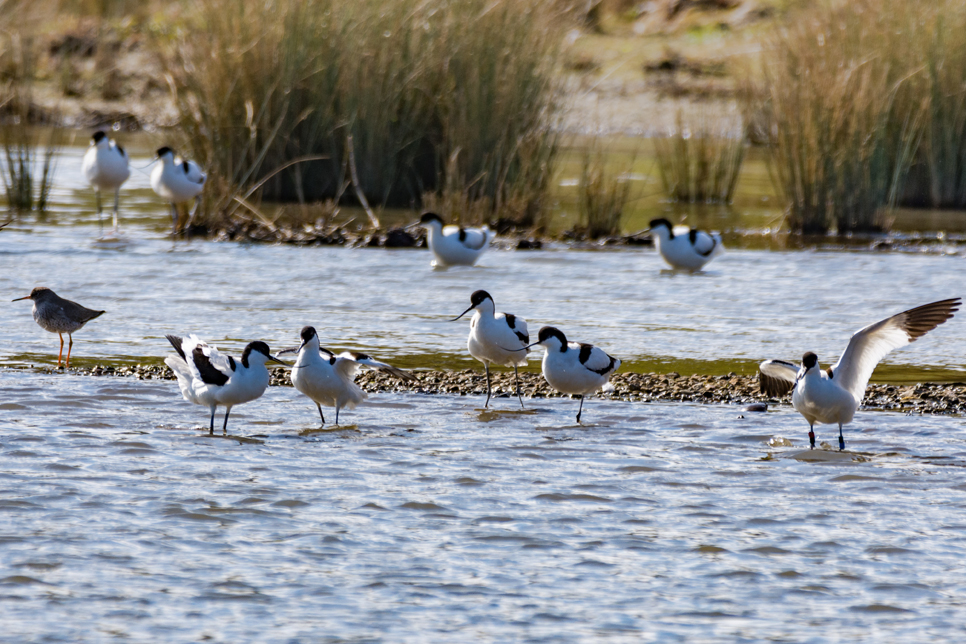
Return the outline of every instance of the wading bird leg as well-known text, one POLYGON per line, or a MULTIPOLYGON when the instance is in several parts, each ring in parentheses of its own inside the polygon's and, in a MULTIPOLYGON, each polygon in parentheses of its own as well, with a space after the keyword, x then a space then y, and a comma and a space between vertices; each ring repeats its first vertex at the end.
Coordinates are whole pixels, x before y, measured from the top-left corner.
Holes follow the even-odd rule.
POLYGON ((810 441, 810 447, 811 449, 815 449, 815 437, 812 424, 810 424, 810 430, 808 434, 810 441))
POLYGON ((178 231, 179 214, 176 203, 171 202, 172 211, 172 215, 173 227, 172 236, 176 238, 178 231))
POLYGON ((488 364, 488 362, 484 362, 485 370, 486 374, 487 388, 487 396, 486 401, 484 407, 488 409, 488 405, 491 395, 491 385, 490 374, 488 364))
POLYGON ((69 332, 69 338, 68 353, 66 361, 66 368, 70 369, 69 368, 69 363, 71 354, 72 346, 72 336, 69 332))
POLYGON ((324 416, 322 411, 321 406, 318 402, 317 405, 322 423, 323 427, 325 423, 325 421, 324 416))
POLYGON ((582 405, 584 400, 584 396, 582 394, 580 397, 580 403, 576 419, 577 422, 580 423, 580 421, 582 410, 582 405))
POLYGON ((227 435, 227 424, 229 415, 231 410, 231 406, 227 406, 229 407, 226 407, 226 412, 223 427, 223 435, 227 435))
POLYGON ((211 407, 210 428, 210 435, 213 435, 214 420, 216 411, 216 405, 212 405, 211 407))
POLYGON ((518 368, 515 364, 514 368, 515 378, 515 385, 517 396, 522 408, 524 408, 521 395, 518 377, 518 368))
POLYGON ((840 451, 844 451, 845 447, 844 437, 843 436, 842 429, 842 425, 843 424, 839 423, 839 441, 840 451))
POLYGON ((119 187, 115 191, 114 207, 113 218, 113 227, 115 234, 118 229, 118 221, 119 199, 119 187))
POLYGON ((98 215, 101 234, 103 237, 103 230, 102 207, 101 196, 99 190, 95 190, 95 194, 97 211, 98 215))
POLYGON ((60 350, 58 358, 58 368, 60 368, 62 359, 64 342, 63 344, 63 342, 62 333, 59 333, 60 341, 60 350))
POLYGON ((199 195, 195 199, 193 207, 189 210, 186 228, 190 227, 192 225, 194 217, 200 206, 201 199, 199 195))
POLYGON ((335 423, 337 427, 339 424, 338 418, 339 420, 340 405, 337 404, 336 407, 336 419, 335 423))

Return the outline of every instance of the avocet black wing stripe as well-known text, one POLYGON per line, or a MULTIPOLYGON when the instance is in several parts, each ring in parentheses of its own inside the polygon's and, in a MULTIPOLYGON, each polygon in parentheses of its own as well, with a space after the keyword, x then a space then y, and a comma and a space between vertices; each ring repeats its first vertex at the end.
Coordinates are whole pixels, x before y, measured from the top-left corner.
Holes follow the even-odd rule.
POLYGON ((196 346, 192 352, 192 359, 200 375, 202 382, 211 385, 223 386, 229 381, 229 375, 224 373, 212 365, 209 358, 200 346, 196 346))
POLYGON ((589 370, 599 374, 604 375, 615 368, 616 359, 604 352, 603 350, 597 349, 592 345, 581 343, 578 359, 580 363, 589 370))
POLYGON ((182 347, 183 342, 183 338, 170 334, 165 336, 166 338, 176 351, 180 355, 181 359, 187 361, 187 358, 182 347))
POLYGON ((529 337, 528 333, 524 333, 516 328, 516 317, 514 314, 506 313, 504 315, 508 325, 522 343, 529 344, 529 337))

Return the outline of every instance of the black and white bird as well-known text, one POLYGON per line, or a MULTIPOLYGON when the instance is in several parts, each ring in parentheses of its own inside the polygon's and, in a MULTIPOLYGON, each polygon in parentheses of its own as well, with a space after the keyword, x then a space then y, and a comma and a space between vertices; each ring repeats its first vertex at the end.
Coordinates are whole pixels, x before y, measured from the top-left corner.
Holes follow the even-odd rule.
POLYGON ((200 195, 203 189, 207 178, 205 174, 197 163, 177 157, 174 151, 168 147, 162 147, 157 150, 157 158, 160 162, 153 170, 151 176, 151 186, 156 193, 170 203, 172 208, 173 234, 177 234, 179 221, 178 204, 194 200, 195 203, 189 214, 189 223, 200 201, 200 195))
POLYGON ((435 267, 441 267, 459 265, 474 265, 496 235, 486 226, 479 228, 465 228, 453 225, 446 226, 441 217, 434 213, 427 213, 422 215, 419 225, 427 230, 427 243, 435 258, 432 264, 435 267))
POLYGON ((352 409, 367 398, 367 393, 353 381, 362 367, 389 373, 405 382, 418 380, 412 373, 375 360, 365 354, 357 352, 344 352, 337 355, 320 346, 320 341, 315 327, 307 326, 300 331, 301 344, 298 348, 280 351, 279 355, 298 352, 298 357, 292 369, 292 381, 295 388, 316 403, 324 426, 325 421, 321 406, 335 407, 337 425, 341 408, 352 409))
POLYGON ((60 334, 60 350, 58 358, 58 368, 60 368, 63 354, 63 333, 68 333, 69 337, 68 353, 65 366, 69 368, 72 346, 72 333, 78 331, 88 322, 104 314, 106 311, 89 309, 77 303, 60 297, 50 289, 46 287, 35 287, 28 296, 17 298, 11 301, 17 301, 29 299, 33 302, 33 317, 37 324, 46 331, 60 334))
POLYGON ((109 140, 105 132, 98 131, 93 134, 90 146, 83 158, 82 167, 84 175, 95 191, 97 209, 99 220, 103 228, 101 191, 112 191, 114 195, 113 228, 116 233, 118 226, 119 194, 120 187, 130 178, 129 158, 124 149, 113 140, 109 140))
POLYGON ((719 233, 708 233, 683 226, 673 226, 667 219, 661 218, 650 221, 649 228, 658 251, 662 257, 672 268, 693 271, 698 271, 712 259, 724 250, 719 233))
POLYGON ((545 353, 542 363, 542 372, 547 381, 553 388, 562 393, 579 396, 581 400, 576 419, 580 423, 584 395, 592 393, 598 390, 612 388, 609 382, 610 376, 621 366, 621 360, 611 356, 599 348, 592 345, 567 341, 565 335, 557 328, 546 326, 540 329, 537 342, 531 344, 524 348, 540 345, 544 347, 545 353))
POLYGON ((271 355, 268 345, 261 341, 250 342, 245 348, 240 361, 236 361, 233 357, 221 354, 216 347, 210 346, 192 333, 185 338, 172 335, 165 335, 178 355, 168 355, 164 361, 176 375, 184 400, 210 408, 210 434, 213 434, 216 409, 219 404, 227 408, 222 431, 227 435, 227 424, 230 411, 234 406, 249 402, 261 397, 269 384, 270 376, 266 364, 271 363, 290 366, 271 355))
POLYGON ((760 390, 767 395, 778 397, 792 391, 792 403, 794 408, 805 417, 810 426, 809 435, 811 449, 815 447, 814 423, 839 424, 839 450, 846 448, 841 427, 851 421, 863 398, 869 379, 880 360, 891 351, 912 342, 952 317, 962 303, 959 297, 931 303, 902 312, 863 328, 853 334, 845 351, 835 365, 824 371, 820 368, 816 354, 811 352, 805 353, 800 367, 786 361, 768 360, 760 364, 760 390))
POLYGON ((489 365, 512 366, 515 374, 515 389, 522 408, 523 404, 519 388, 518 367, 527 365, 529 349, 524 348, 530 343, 526 320, 512 314, 495 311, 495 305, 491 296, 485 290, 477 290, 471 296, 471 306, 451 321, 459 320, 468 312, 473 311, 467 345, 470 355, 484 364, 486 375, 487 388, 486 409, 491 396, 491 383, 489 365))

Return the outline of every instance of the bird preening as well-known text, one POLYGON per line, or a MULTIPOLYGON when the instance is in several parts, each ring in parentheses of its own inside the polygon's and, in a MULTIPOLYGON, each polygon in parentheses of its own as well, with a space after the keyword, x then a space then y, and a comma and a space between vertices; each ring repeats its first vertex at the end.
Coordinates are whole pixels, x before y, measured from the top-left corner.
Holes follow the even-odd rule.
POLYGON ((218 405, 226 407, 222 433, 227 435, 227 424, 231 409, 235 406, 255 400, 262 396, 270 381, 270 376, 266 364, 288 365, 271 354, 268 345, 260 340, 248 343, 239 361, 223 354, 193 334, 184 338, 172 335, 165 335, 177 353, 165 357, 165 363, 175 374, 184 400, 210 408, 210 434, 214 434, 214 418, 218 405))
POLYGON ((809 423, 809 436, 811 448, 815 448, 814 423, 837 424, 839 429, 839 448, 844 451, 845 445, 842 427, 851 421, 863 398, 866 387, 877 364, 891 351, 914 341, 951 318, 961 305, 961 299, 957 297, 935 302, 904 311, 862 328, 853 334, 844 352, 836 364, 824 371, 820 368, 817 355, 812 352, 805 353, 800 366, 780 360, 768 360, 760 364, 760 388, 762 393, 776 397, 792 392, 792 405, 809 423))

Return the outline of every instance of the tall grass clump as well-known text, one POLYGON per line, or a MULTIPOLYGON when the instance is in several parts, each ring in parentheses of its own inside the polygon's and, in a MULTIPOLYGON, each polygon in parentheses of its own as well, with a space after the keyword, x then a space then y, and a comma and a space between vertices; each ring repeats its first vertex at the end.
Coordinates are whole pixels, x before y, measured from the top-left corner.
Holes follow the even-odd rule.
POLYGON ((215 211, 228 207, 234 195, 285 164, 304 159, 269 178, 259 189, 261 198, 284 201, 309 201, 361 193, 374 205, 418 206, 424 193, 439 193, 447 186, 456 186, 472 200, 486 199, 493 209, 512 206, 524 213, 544 199, 556 154, 555 120, 558 113, 558 87, 554 71, 560 32, 544 3, 534 0, 437 0, 385 2, 378 0, 199 0, 176 36, 159 40, 161 54, 194 155, 209 169, 219 201, 210 205, 215 211), (349 157, 354 157, 357 173, 350 172, 349 157), (347 182, 357 183, 354 190, 343 190, 347 182))
POLYGON ((823 234, 833 229, 843 233, 883 230, 887 225, 887 210, 896 203, 922 136, 926 102, 917 87, 918 61, 915 40, 924 36, 916 4, 910 0, 860 0, 831 6, 823 3, 808 6, 780 27, 762 54, 763 82, 756 90, 744 94, 752 100, 768 103, 758 112, 767 115, 773 177, 787 204, 786 224, 792 231, 823 234))
POLYGON ((17 212, 35 210, 46 212, 53 180, 54 161, 61 144, 61 132, 50 127, 44 128, 35 126, 45 124, 32 99, 31 87, 34 80, 37 51, 38 47, 32 38, 15 32, 0 33, 0 137, 0 178, 5 192, 8 209, 17 212))
POLYGON ((633 166, 634 158, 627 165, 627 172, 615 172, 612 167, 608 167, 608 154, 596 140, 583 154, 580 178, 578 184, 578 203, 581 227, 584 235, 592 239, 615 236, 620 233, 625 208, 630 198, 631 184, 627 175, 633 166))
POLYGON ((902 204, 907 205, 952 208, 966 208, 966 4, 947 0, 936 0, 918 7, 920 14, 920 37, 913 43, 917 50, 917 61, 922 71, 917 77, 917 86, 928 102, 922 141, 916 153, 911 173, 900 198, 902 204))
POLYGON ((735 124, 708 114, 701 114, 686 121, 680 110, 676 118, 676 128, 669 136, 655 139, 654 143, 658 168, 664 192, 673 199, 689 202, 729 203, 732 199, 738 179, 745 152, 744 140, 735 124))

